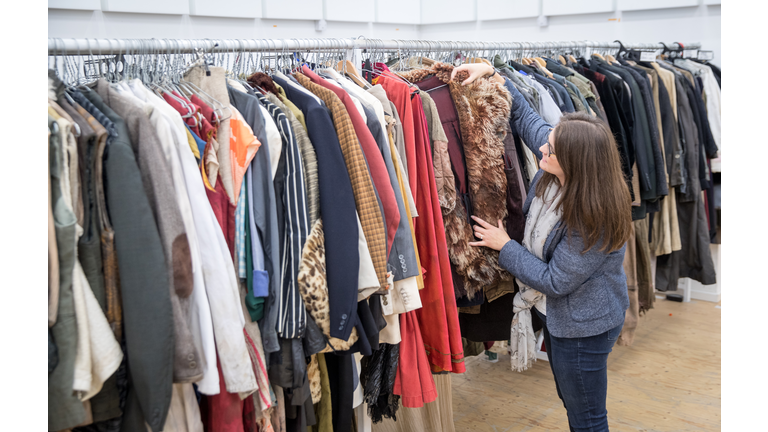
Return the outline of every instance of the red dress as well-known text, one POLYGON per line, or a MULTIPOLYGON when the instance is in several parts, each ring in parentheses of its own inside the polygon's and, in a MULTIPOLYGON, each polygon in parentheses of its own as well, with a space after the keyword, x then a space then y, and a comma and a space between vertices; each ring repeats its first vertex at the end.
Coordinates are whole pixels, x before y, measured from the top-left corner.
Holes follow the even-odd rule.
POLYGON ((419 292, 423 307, 415 311, 421 324, 421 333, 432 368, 434 372, 447 371, 462 374, 465 370, 463 348, 445 235, 445 230, 439 204, 426 121, 420 96, 416 95, 412 100, 415 135, 416 164, 418 168, 418 187, 420 192, 416 198, 416 204, 419 216, 415 220, 415 233, 422 266, 426 269, 424 273, 424 289, 419 292))

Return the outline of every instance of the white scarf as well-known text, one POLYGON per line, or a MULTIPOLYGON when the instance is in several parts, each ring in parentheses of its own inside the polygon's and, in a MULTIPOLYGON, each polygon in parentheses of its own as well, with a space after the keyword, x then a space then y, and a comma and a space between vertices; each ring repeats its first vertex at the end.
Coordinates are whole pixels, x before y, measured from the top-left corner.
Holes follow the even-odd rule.
MULTIPOLYGON (((514 371, 521 372, 528 369, 536 359, 536 339, 532 327, 531 308, 535 306, 541 312, 546 315, 546 296, 518 280, 520 290, 516 295, 513 302, 513 309, 514 315, 511 325, 510 349, 511 353, 511 366, 514 371)), ((527 215, 524 235, 522 246, 538 258, 544 260, 544 246, 551 232, 560 220, 562 212, 556 209, 560 199, 560 187, 552 182, 545 192, 543 198, 534 196, 527 215)))

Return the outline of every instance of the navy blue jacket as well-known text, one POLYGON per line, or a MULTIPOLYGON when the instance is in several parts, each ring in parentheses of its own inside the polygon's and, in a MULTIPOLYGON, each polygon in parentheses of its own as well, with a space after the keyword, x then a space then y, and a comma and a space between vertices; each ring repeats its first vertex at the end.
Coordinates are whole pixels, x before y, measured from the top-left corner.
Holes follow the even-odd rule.
POLYGON ((358 241, 359 237, 355 203, 350 179, 343 157, 339 140, 328 110, 313 97, 295 88, 296 84, 276 76, 272 79, 283 87, 288 98, 304 113, 308 134, 317 154, 318 176, 318 184, 320 195, 320 208, 322 216, 326 250, 326 274, 329 292, 330 320, 330 336, 348 341, 352 329, 357 322, 357 301, 359 264, 358 241))

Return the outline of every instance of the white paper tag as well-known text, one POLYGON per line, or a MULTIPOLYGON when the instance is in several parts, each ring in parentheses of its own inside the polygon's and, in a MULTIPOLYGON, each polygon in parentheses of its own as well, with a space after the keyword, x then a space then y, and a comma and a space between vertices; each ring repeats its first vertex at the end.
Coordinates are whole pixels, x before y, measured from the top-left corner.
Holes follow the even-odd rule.
POLYGON ((643 51, 640 55, 640 61, 647 62, 655 62, 656 60, 656 53, 654 52, 643 51))
POLYGON ((683 58, 697 58, 698 56, 698 50, 696 49, 684 49, 683 52, 683 58))
POLYGON ((699 51, 698 55, 698 59, 703 60, 711 60, 715 57, 713 51, 699 51))

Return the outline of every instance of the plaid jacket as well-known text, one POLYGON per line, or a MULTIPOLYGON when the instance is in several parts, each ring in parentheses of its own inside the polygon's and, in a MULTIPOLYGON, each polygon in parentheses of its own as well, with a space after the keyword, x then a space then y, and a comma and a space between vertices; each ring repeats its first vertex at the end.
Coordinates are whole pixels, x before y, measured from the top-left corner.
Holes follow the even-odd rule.
POLYGON ((360 220, 380 285, 386 285, 386 236, 383 219, 366 162, 352 123, 343 103, 332 91, 311 82, 312 81, 300 72, 293 75, 299 83, 321 99, 329 109, 340 141, 342 151, 349 173, 360 220))

